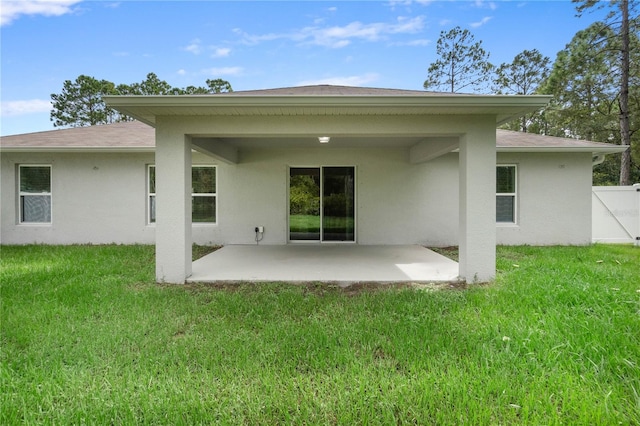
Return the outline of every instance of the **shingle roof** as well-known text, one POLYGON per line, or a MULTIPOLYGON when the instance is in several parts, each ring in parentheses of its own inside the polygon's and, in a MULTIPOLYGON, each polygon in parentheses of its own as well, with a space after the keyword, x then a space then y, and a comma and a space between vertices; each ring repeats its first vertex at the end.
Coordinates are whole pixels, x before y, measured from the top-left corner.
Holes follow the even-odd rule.
POLYGON ((0 148, 87 148, 88 150, 96 148, 107 148, 111 149, 124 148, 147 148, 155 146, 155 129, 141 122, 134 121, 111 124, 70 128, 0 137, 0 148))
POLYGON ((300 86, 259 90, 237 91, 213 95, 216 96, 317 96, 441 96, 445 95, 458 96, 461 94, 442 92, 433 92, 421 90, 411 90, 376 88, 360 87, 329 85, 312 85, 308 86, 300 86))
MULTIPOLYGON (((155 146, 155 129, 138 121, 111 124, 62 129, 0 137, 0 149, 15 151, 63 150, 86 151, 112 150, 117 151, 153 150, 155 146)), ((566 151, 619 152, 621 147, 617 145, 584 141, 567 138, 553 137, 498 129, 496 135, 498 151, 566 151)))
POLYGON ((496 137, 497 139, 497 147, 507 149, 511 148, 515 149, 536 148, 540 149, 544 148, 549 149, 578 149, 587 150, 592 149, 596 150, 600 149, 611 148, 616 149, 617 145, 573 139, 574 138, 566 138, 512 131, 497 129, 496 137))

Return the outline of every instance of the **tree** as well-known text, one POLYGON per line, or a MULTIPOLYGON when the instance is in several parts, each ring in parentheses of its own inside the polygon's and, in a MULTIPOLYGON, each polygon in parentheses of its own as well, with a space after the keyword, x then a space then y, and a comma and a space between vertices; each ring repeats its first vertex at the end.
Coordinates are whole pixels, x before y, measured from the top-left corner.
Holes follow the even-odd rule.
MULTIPOLYGON (((504 94, 527 95, 534 94, 546 79, 550 71, 550 59, 542 54, 536 49, 532 50, 526 50, 516 55, 510 64, 506 63, 501 64, 496 70, 496 75, 494 79, 495 92, 499 94, 504 94)), ((509 128, 527 132, 532 120, 540 113, 536 113, 528 116, 526 115, 520 119, 508 124, 509 128)))
POLYGON ((116 122, 119 116, 115 110, 106 106, 102 100, 102 96, 117 94, 114 83, 104 80, 100 80, 81 74, 75 81, 66 80, 63 84, 63 88, 61 94, 51 94, 53 108, 50 115, 55 127, 64 126, 77 127, 116 122))
POLYGON ((222 79, 206 80, 207 87, 188 86, 187 88, 175 88, 165 81, 160 79, 155 73, 149 73, 142 82, 130 84, 121 84, 117 86, 112 82, 105 80, 98 80, 92 77, 81 75, 73 82, 69 80, 64 82, 62 93, 58 94, 52 94, 53 108, 51 112, 51 119, 56 127, 61 126, 67 126, 76 127, 110 123, 130 120, 131 118, 121 115, 115 110, 107 106, 102 99, 102 95, 176 95, 199 94, 212 94, 232 91, 230 83, 222 79))
POLYGON ((174 89, 174 94, 182 95, 189 94, 213 94, 231 92, 233 91, 231 86, 229 82, 225 80, 219 79, 207 79, 206 81, 207 87, 201 87, 189 86, 183 89, 174 89))
MULTIPOLYGON (((567 46, 558 55, 548 79, 542 86, 541 91, 555 96, 543 113, 546 127, 544 133, 559 136, 567 136, 594 141, 621 144, 619 97, 619 59, 615 34, 611 27, 602 22, 596 22, 584 30, 578 32, 567 46), (594 49, 594 40, 601 40, 600 44, 594 49)), ((639 163, 640 157, 640 135, 637 131, 640 126, 639 118, 640 106, 640 44, 636 33, 631 35, 631 57, 629 103, 630 141, 634 155, 638 160, 630 162, 629 180, 640 179, 639 163)), ((620 183, 620 165, 614 167, 612 160, 608 156, 605 163, 594 168, 594 182, 610 184, 620 183)))
POLYGON ((594 55, 591 43, 594 38, 609 30, 600 23, 594 23, 586 29, 578 32, 564 49, 558 53, 550 75, 542 87, 543 93, 555 95, 545 114, 550 123, 547 133, 559 136, 565 136, 603 142, 616 142, 616 126, 613 108, 616 97, 615 81, 610 71, 616 60, 615 55, 605 49, 598 55, 594 55))
POLYGON ((475 92, 487 91, 485 85, 490 79, 493 66, 488 60, 490 55, 482 47, 482 41, 475 42, 475 38, 467 29, 462 30, 459 26, 447 31, 441 31, 437 44, 436 51, 439 59, 431 64, 428 69, 428 77, 424 84, 425 89, 433 89, 454 92, 458 92, 464 89, 470 89, 475 92))
POLYGON ((616 69, 618 81, 618 96, 617 101, 619 120, 620 144, 628 147, 626 151, 622 153, 619 182, 620 185, 631 185, 631 135, 629 101, 629 95, 631 35, 632 30, 637 31, 638 23, 638 15, 631 21, 629 17, 630 11, 634 12, 636 4, 629 4, 629 0, 612 0, 605 2, 594 0, 572 0, 578 4, 576 8, 579 16, 586 10, 594 8, 600 9, 608 6, 610 10, 604 24, 612 33, 593 40, 593 44, 597 49, 604 45, 608 49, 615 50, 619 55, 616 69))
POLYGON ((119 85, 118 90, 119 94, 124 95, 165 95, 170 94, 173 89, 171 85, 165 81, 159 79, 155 73, 148 73, 145 80, 139 83, 134 83, 130 85, 119 85))

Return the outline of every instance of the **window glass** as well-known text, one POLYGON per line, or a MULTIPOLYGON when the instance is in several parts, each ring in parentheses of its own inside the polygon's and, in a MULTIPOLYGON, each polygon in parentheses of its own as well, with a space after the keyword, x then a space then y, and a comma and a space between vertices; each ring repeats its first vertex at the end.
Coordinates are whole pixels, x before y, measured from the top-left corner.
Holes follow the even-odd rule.
POLYGON ((516 166, 512 165, 507 166, 497 166, 496 171, 496 222, 501 223, 516 223, 516 184, 516 166))
POLYGON ((514 222, 515 212, 515 196, 502 196, 498 195, 496 198, 496 222, 506 223, 514 222))
POLYGON ((216 222, 216 201, 215 196, 193 196, 192 199, 192 222, 196 223, 197 222, 216 222))
POLYGON ((192 167, 192 193, 205 194, 214 194, 216 191, 215 167, 192 167))
MULTIPOLYGON (((216 223, 216 207, 217 202, 216 193, 216 168, 213 166, 194 166, 192 169, 192 223, 216 223)), ((148 166, 148 201, 149 223, 156 223, 156 170, 154 165, 148 166)))
POLYGON ((497 166, 496 193, 515 193, 515 166, 497 166))
POLYGON ((51 166, 27 165, 21 165, 18 170, 19 178, 19 211, 18 215, 20 223, 51 223, 52 200, 51 195, 51 166))
POLYGON ((20 191, 24 193, 51 193, 51 166, 20 166, 20 191))
POLYGON ((149 166, 149 193, 155 194, 156 191, 155 186, 155 166, 149 166))

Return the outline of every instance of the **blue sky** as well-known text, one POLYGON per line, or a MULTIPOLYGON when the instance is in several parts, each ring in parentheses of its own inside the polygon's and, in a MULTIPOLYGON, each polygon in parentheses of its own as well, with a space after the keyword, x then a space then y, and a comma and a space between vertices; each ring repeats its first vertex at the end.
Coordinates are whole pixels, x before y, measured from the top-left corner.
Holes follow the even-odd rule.
POLYGON ((497 65, 510 61, 523 50, 536 48, 553 60, 575 34, 603 15, 594 12, 577 19, 574 6, 569 0, 527 1, 435 1, 429 0, 359 1, 154 1, 0 0, 1 23, 0 135, 50 130, 54 128, 49 118, 50 95, 61 91, 63 82, 83 74, 121 84, 143 81, 150 71, 174 86, 204 85, 207 78, 221 78, 229 81, 235 91, 315 84, 329 84, 421 90, 429 64, 436 60, 436 43, 441 31, 459 26, 470 30, 491 55, 490 60, 497 65))

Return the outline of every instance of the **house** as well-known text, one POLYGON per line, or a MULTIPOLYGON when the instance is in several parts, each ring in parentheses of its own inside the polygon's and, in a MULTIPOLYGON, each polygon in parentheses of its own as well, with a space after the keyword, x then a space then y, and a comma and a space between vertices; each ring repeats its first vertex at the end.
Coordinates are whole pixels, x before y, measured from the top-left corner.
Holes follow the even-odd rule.
POLYGON ((489 280, 495 276, 495 244, 589 244, 591 240, 591 166, 605 155, 621 151, 619 146, 497 130, 498 125, 545 106, 546 96, 483 96, 324 85, 194 96, 106 96, 106 103, 138 121, 2 137, 1 142, 1 244, 156 243, 156 277, 159 282, 183 283, 191 273, 191 244, 325 244, 460 246, 459 274, 468 281, 489 280))

